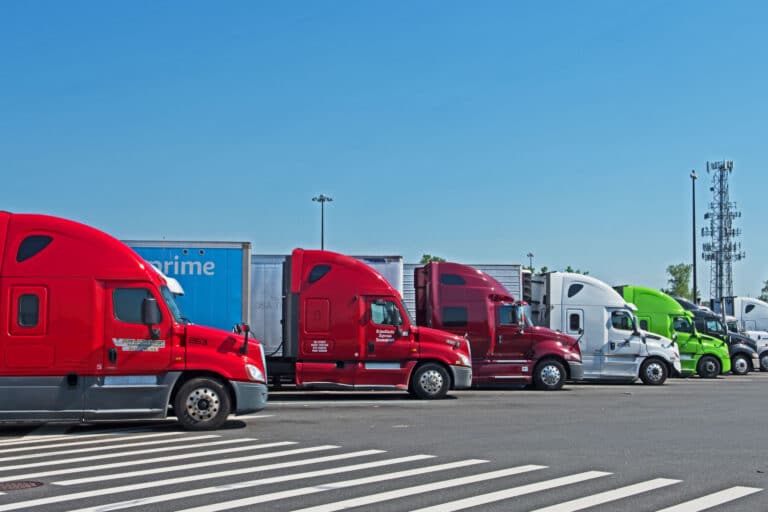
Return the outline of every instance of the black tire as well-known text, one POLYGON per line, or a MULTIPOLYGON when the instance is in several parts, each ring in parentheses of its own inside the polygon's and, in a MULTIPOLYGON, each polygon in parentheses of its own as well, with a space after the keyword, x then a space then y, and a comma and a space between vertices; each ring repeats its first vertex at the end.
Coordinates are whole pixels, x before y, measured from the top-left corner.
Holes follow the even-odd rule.
POLYGON ((716 358, 712 356, 702 356, 697 366, 697 372, 701 378, 715 378, 719 375, 721 370, 721 366, 720 361, 716 358))
POLYGON ((441 399, 445 397, 450 387, 450 378, 446 369, 441 365, 434 363, 426 363, 415 370, 412 375, 409 390, 412 394, 421 399, 441 399))
POLYGON ((643 383, 647 385, 652 385, 656 386, 664 384, 668 376, 668 369, 666 363, 660 359, 653 357, 655 358, 647 358, 642 364, 640 370, 640 377, 643 383))
POLYGON ((223 425, 231 412, 231 400, 228 390, 219 380, 206 377, 196 377, 185 382, 178 390, 173 401, 174 411, 183 428, 196 431, 217 429, 223 425))
POLYGON ((737 354, 732 357, 731 362, 731 370, 734 375, 742 376, 748 374, 751 368, 749 360, 742 354, 737 354))
POLYGON ((535 388, 540 390, 553 391, 561 389, 566 379, 567 375, 563 364, 555 359, 546 359, 539 362, 536 366, 534 371, 533 380, 535 388))
POLYGON ((761 371, 768 372, 768 351, 766 351, 759 355, 760 361, 760 367, 761 371))

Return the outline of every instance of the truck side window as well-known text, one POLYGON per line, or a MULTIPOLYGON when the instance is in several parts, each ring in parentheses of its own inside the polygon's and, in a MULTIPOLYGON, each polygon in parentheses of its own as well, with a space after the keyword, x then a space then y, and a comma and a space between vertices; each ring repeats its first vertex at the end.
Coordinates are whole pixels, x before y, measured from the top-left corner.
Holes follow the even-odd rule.
POLYGON ((611 314, 611 324, 614 329, 623 330, 632 330, 633 326, 632 322, 632 318, 624 311, 613 311, 611 314))
POLYGON ((128 323, 142 324, 142 305, 144 298, 153 297, 146 288, 118 288, 113 291, 113 308, 115 319, 128 323))
POLYGON ((393 301, 377 301, 371 303, 371 320, 374 324, 397 326, 402 325, 403 321, 399 310, 393 301))
POLYGON ((498 306, 498 321, 499 325, 515 325, 517 324, 515 312, 513 306, 498 306))
POLYGON ((583 288, 584 284, 577 284, 579 283, 570 285, 567 293, 567 297, 570 298, 574 296, 580 292, 583 288))
POLYGON ((677 332, 687 333, 691 333, 692 331, 690 323, 688 319, 679 317, 676 317, 673 321, 673 330, 677 332))
POLYGON ((330 265, 319 264, 321 265, 315 265, 310 272, 308 279, 308 283, 313 283, 317 281, 326 275, 330 271, 331 267, 330 265))
POLYGON ((453 274, 440 274, 440 283, 447 285, 465 285, 466 283, 463 277, 453 274))
POLYGON ((648 331, 648 320, 644 319, 640 320, 639 319, 639 323, 640 329, 648 331))
POLYGON ((755 307, 755 305, 754 304, 750 304, 745 307, 745 314, 750 313, 755 307))
POLYGON ((16 257, 16 261, 20 263, 32 257, 40 252, 51 243, 53 237, 42 235, 31 235, 24 239, 19 246, 16 257))
POLYGON ((577 313, 572 313, 569 318, 569 330, 573 332, 577 331, 581 328, 580 321, 580 317, 577 313))
POLYGON ((467 326, 467 320, 468 316, 466 307, 445 307, 442 309, 443 319, 443 325, 447 327, 460 327, 467 326))
POLYGON ((33 327, 37 325, 39 321, 39 298, 37 295, 29 294, 24 294, 19 297, 18 312, 18 325, 22 327, 33 327))

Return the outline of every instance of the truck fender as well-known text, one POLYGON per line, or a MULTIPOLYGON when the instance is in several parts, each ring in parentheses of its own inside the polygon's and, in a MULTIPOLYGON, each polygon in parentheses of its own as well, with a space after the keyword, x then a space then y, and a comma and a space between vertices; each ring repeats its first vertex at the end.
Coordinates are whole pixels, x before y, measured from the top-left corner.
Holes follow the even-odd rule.
POLYGON ((237 411, 236 394, 229 380, 218 373, 204 370, 189 370, 181 373, 177 379, 168 397, 168 403, 172 404, 178 390, 184 383, 193 378, 200 377, 207 377, 220 381, 227 391, 231 401, 233 411, 237 411))

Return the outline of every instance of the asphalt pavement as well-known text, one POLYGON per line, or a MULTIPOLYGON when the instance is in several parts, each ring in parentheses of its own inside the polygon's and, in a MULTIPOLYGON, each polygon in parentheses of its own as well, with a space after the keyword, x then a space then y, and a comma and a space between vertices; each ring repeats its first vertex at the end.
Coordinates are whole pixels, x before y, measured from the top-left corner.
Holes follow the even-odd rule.
POLYGON ((272 391, 267 409, 258 414, 231 418, 222 430, 211 432, 185 432, 172 420, 85 425, 57 424, 0 427, 0 506, 0 510, 104 512, 108 510, 181 511, 212 512, 216 510, 428 510, 433 511, 466 510, 515 511, 550 510, 635 511, 768 510, 768 449, 759 434, 768 422, 768 373, 713 379, 671 379, 663 386, 570 384, 557 393, 514 388, 458 391, 441 401, 419 401, 404 393, 272 391))

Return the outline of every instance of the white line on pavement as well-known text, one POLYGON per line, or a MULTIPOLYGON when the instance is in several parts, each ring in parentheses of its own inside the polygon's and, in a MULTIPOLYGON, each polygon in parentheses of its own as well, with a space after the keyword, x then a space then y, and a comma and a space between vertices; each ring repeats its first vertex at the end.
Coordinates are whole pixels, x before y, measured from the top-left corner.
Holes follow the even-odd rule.
POLYGON ((677 505, 660 510, 657 512, 696 512, 707 509, 753 494, 763 489, 756 488, 736 486, 734 487, 677 505))
MULTIPOLYGON (((2 471, 8 471, 34 467, 56 466, 66 463, 82 462, 94 460, 99 460, 124 457, 147 454, 153 454, 161 450, 165 452, 172 451, 185 450, 202 446, 207 446, 230 443, 248 441, 253 440, 244 438, 242 439, 237 439, 213 442, 206 442, 189 444, 178 446, 167 446, 160 448, 157 447, 143 450, 132 450, 121 452, 117 452, 65 459, 66 460, 59 459, 48 461, 41 461, 24 464, 19 464, 12 466, 2 466, 2 471)), ((200 436, 196 439, 205 439, 209 437, 219 437, 217 436, 200 436)), ((187 438, 188 441, 194 438, 187 438)))
MULTIPOLYGON (((50 444, 43 447, 47 450, 53 448, 77 446, 108 443, 115 441, 127 441, 137 439, 144 439, 158 437, 166 437, 180 434, 176 432, 161 433, 134 435, 125 436, 118 439, 95 439, 83 441, 72 441, 71 438, 66 442, 50 444)), ((28 446, 9 449, 0 449, 0 454, 6 454, 24 451, 37 450, 41 448, 39 444, 32 446, 28 446)), ((118 448, 121 446, 117 445, 91 449, 91 451, 102 449, 118 448)), ((70 453, 79 453, 86 450, 78 449, 76 450, 70 450, 70 453)))
MULTIPOLYGON (((140 476, 170 472, 199 468, 208 468, 216 465, 229 464, 284 457, 321 451, 338 448, 335 446, 326 445, 274 452, 263 453, 254 455, 230 458, 224 458, 213 461, 204 461, 196 463, 154 468, 116 474, 111 474, 107 476, 100 476, 53 482, 58 485, 68 486, 94 482, 105 480, 122 479, 140 476)), ((273 443, 272 446, 281 445, 296 444, 297 443, 273 443)), ((195 455, 206 455, 203 453, 195 455)))
POLYGON ((611 475, 611 473, 596 471, 589 471, 581 473, 530 484, 495 492, 442 504, 435 506, 419 509, 418 512, 450 512, 487 504, 515 497, 533 493, 557 487, 573 484, 592 479, 611 475))
POLYGON ((453 487, 515 475, 546 468, 547 466, 527 465, 512 468, 441 481, 375 494, 328 504, 301 509, 300 512, 331 512, 356 507, 368 506, 386 501, 447 488, 453 487))
POLYGON ((112 429, 108 430, 104 430, 88 431, 88 433, 72 433, 61 435, 47 436, 49 435, 38 435, 32 432, 24 437, 6 441, 0 442, 0 446, 13 446, 25 444, 40 443, 65 439, 111 436, 118 436, 129 433, 133 433, 145 431, 149 431, 149 427, 138 427, 134 428, 116 430, 112 429))
POLYGON ((573 512, 625 498, 649 491, 675 484, 680 483, 681 480, 658 478, 655 479, 623 487, 581 498, 538 509, 531 512, 573 512))
MULTIPOLYGON (((225 492, 238 489, 248 488, 275 483, 306 479, 314 477, 368 469, 421 460, 435 457, 430 455, 416 455, 373 462, 333 468, 302 473, 285 475, 242 482, 236 482, 210 487, 172 493, 94 507, 77 510, 72 512, 105 512, 144 505, 163 502, 215 493, 225 492)), ((4 512, 7 509, 0 505, 0 512, 4 512)), ((138 484, 137 489, 142 489, 145 487, 138 484)), ((33 503, 20 508, 37 505, 33 503)))
POLYGON ((215 512, 250 506, 261 503, 311 494, 352 487, 412 476, 421 475, 484 463, 488 461, 475 459, 470 459, 461 461, 413 469, 338 482, 333 482, 290 490, 212 504, 191 508, 175 512, 215 512))

